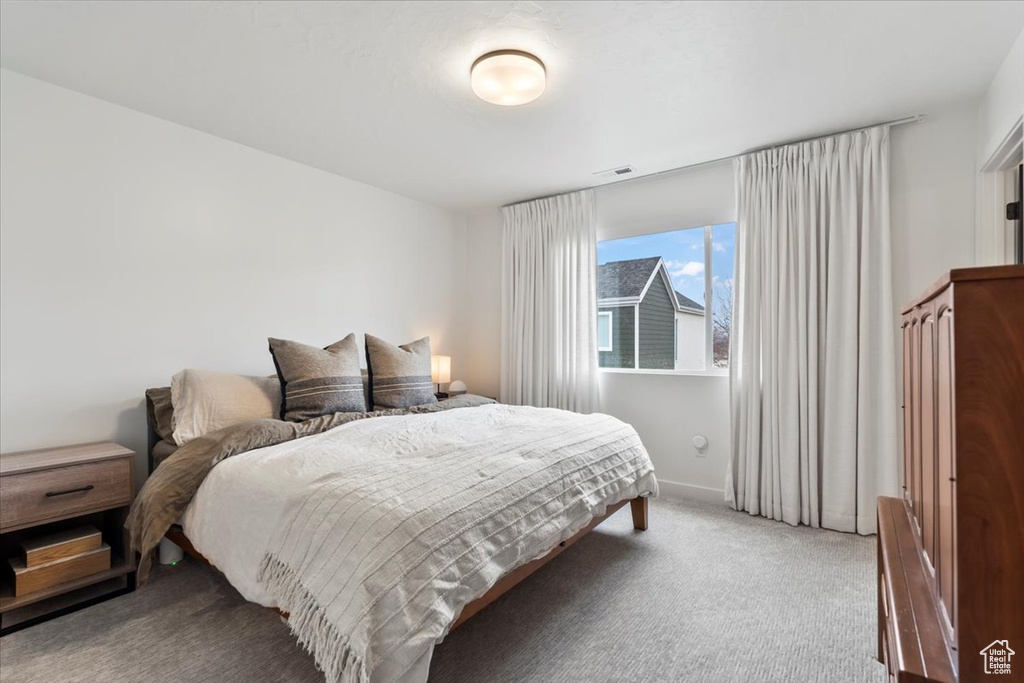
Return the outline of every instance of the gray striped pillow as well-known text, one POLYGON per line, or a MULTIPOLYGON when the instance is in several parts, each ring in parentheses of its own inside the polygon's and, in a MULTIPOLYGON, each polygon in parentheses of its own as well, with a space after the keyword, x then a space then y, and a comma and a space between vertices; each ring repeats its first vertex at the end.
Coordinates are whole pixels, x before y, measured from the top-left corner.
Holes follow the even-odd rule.
POLYGON ((424 338, 398 347, 372 335, 365 334, 366 350, 373 409, 402 408, 437 402, 431 378, 431 358, 429 338, 424 338))
POLYGON ((343 339, 323 349, 291 341, 269 338, 269 344, 281 385, 281 419, 298 422, 322 415, 340 412, 365 412, 367 408, 362 381, 358 346, 353 333, 343 339))

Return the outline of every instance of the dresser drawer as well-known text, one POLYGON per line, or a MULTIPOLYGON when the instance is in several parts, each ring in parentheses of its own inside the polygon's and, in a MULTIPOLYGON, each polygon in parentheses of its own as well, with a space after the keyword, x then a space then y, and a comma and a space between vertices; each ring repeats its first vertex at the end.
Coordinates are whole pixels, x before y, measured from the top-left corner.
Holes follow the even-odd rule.
POLYGON ((15 528, 101 510, 130 503, 131 497, 131 462, 126 458, 115 459, 5 476, 0 479, 0 530, 5 531, 15 528))

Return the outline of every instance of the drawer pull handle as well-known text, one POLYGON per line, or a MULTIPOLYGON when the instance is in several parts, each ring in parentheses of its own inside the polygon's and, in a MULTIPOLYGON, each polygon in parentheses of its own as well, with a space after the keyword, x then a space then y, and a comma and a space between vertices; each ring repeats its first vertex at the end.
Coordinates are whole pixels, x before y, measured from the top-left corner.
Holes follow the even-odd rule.
POLYGON ((94 486, 90 484, 83 487, 61 491, 52 492, 46 492, 45 495, 47 497, 52 497, 82 492, 86 492, 94 489, 94 486))

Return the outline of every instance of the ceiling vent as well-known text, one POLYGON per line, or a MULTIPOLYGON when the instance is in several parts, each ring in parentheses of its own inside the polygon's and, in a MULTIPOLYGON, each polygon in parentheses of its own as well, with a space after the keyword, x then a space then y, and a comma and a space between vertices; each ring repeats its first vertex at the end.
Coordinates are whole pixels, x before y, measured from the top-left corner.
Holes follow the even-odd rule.
POLYGON ((595 172, 594 175, 602 176, 606 176, 608 175, 621 177, 633 174, 635 170, 632 166, 627 166, 595 172))

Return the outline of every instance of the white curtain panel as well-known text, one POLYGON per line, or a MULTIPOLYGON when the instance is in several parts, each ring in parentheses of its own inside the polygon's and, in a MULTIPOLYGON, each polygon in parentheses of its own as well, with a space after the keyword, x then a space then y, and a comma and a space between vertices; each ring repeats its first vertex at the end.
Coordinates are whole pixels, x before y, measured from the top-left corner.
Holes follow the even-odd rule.
POLYGON ((558 408, 586 413, 597 408, 596 263, 596 228, 593 192, 583 191, 504 207, 502 298, 501 401, 508 404, 558 408))
POLYGON ((889 206, 889 128, 876 128, 745 155, 736 161, 738 216, 730 379, 733 445, 726 483, 726 499, 733 507, 785 522, 866 534, 876 532, 875 504, 877 495, 893 495, 897 481, 895 343, 891 280, 889 206))

